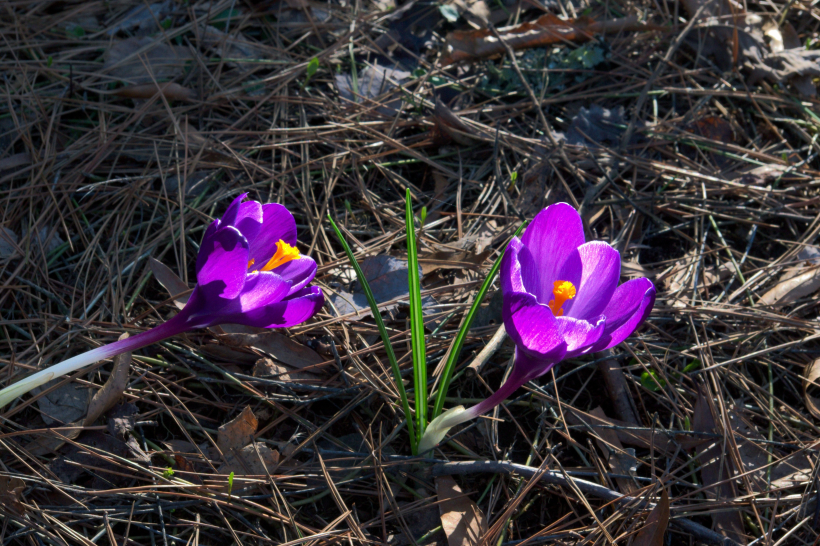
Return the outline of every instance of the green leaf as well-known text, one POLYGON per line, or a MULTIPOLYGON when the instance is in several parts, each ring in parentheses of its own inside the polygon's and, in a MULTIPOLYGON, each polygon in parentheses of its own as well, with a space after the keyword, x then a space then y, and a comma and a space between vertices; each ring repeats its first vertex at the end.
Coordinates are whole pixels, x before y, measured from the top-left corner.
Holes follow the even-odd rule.
POLYGON ((408 277, 411 329, 411 342, 415 396, 417 433, 419 440, 426 429, 427 395, 426 342, 422 309, 420 280, 414 218, 411 193, 408 187, 406 191, 406 225, 408 264, 408 277))
POLYGON ((441 14, 448 22, 455 23, 459 18, 459 14, 455 6, 451 5, 440 5, 439 10, 441 14))
POLYGON ((68 38, 73 38, 78 39, 84 37, 86 34, 85 30, 80 26, 75 24, 70 24, 66 29, 66 34, 68 38))
POLYGON ((394 377, 397 389, 400 397, 411 442, 412 453, 417 455, 418 440, 415 433, 414 419, 410 409, 406 391, 403 384, 400 371, 395 354, 373 293, 362 269, 338 227, 328 213, 328 219, 345 251, 351 264, 364 291, 381 336, 394 377))
POLYGON ((666 386, 666 381, 662 378, 658 377, 654 369, 649 371, 644 371, 641 375, 641 385, 648 390, 652 392, 658 392, 662 390, 662 388, 666 386))
POLYGON ((231 495, 233 485, 234 477, 234 473, 235 472, 231 471, 228 477, 228 495, 231 495))
POLYGON ((313 76, 317 73, 319 66, 319 61, 317 57, 313 57, 308 63, 306 70, 306 74, 305 81, 303 86, 307 86, 308 83, 313 76))
POLYGON ((174 475, 174 471, 170 466, 163 471, 162 475, 165 479, 169 479, 173 477, 174 475))
POLYGON ((685 366, 685 367, 682 371, 683 374, 688 373, 696 370, 700 368, 702 365, 701 361, 698 359, 693 359, 693 361, 685 366))
POLYGON ((425 223, 427 215, 427 207, 423 205, 420 215, 420 225, 423 227, 425 223))
MULTIPOLYGON (((459 357, 464 342, 477 312, 500 267, 504 255, 503 251, 488 273, 483 284, 476 295, 472 305, 447 355, 447 360, 441 374, 440 384, 437 390, 435 402, 431 418, 434 419, 442 412, 445 398, 451 381, 454 369, 459 357)), ((519 236, 526 225, 522 224, 513 236, 519 236)))

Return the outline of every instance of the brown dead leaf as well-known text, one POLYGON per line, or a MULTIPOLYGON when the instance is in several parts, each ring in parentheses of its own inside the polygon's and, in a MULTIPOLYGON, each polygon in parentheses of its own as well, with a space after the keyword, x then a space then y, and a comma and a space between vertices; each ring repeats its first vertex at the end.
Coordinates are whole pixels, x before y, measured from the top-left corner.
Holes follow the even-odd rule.
POLYGON ((649 515, 644 526, 639 531, 635 539, 631 546, 664 546, 664 537, 669 521, 670 513, 669 498, 666 490, 664 487, 660 500, 652 510, 649 515))
POLYGON ((163 95, 168 100, 191 100, 194 96, 194 91, 190 89, 173 82, 166 82, 156 84, 152 83, 133 85, 116 90, 113 94, 121 97, 135 99, 149 99, 159 94, 163 95))
POLYGON ((166 289, 170 296, 174 298, 174 303, 178 309, 182 309, 189 299, 191 290, 172 270, 162 263, 150 256, 149 261, 149 267, 159 283, 166 289))
POLYGON ((225 464, 219 467, 218 472, 220 474, 226 475, 233 471, 235 475, 263 475, 274 472, 280 461, 280 455, 278 451, 261 442, 245 446, 241 449, 237 451, 225 456, 225 464))
POLYGON ((251 443, 258 426, 258 420, 248 405, 243 410, 241 414, 229 422, 220 426, 218 430, 217 445, 226 457, 234 450, 239 450, 251 443))
MULTIPOLYGON (((656 29, 657 28, 639 23, 637 17, 629 17, 613 20, 599 21, 586 17, 569 20, 561 20, 557 16, 547 13, 536 20, 512 27, 502 28, 497 31, 513 50, 538 47, 570 41, 587 41, 597 34, 613 33, 656 29)), ((465 31, 459 30, 448 34, 445 47, 445 54, 441 62, 443 66, 463 61, 470 61, 494 56, 505 52, 504 45, 498 41, 490 30, 479 29, 465 31)))
POLYGON ((250 347, 267 354, 287 365, 297 369, 312 368, 326 360, 312 349, 282 334, 275 332, 268 332, 260 334, 227 334, 220 336, 220 340, 231 346, 238 347, 250 347))
MULTIPOLYGON (((122 396, 127 385, 131 366, 132 354, 129 352, 116 356, 114 360, 114 367, 110 376, 102 388, 96 392, 88 406, 88 411, 83 423, 85 425, 91 425, 103 414, 114 406, 122 396)), ((129 333, 124 333, 117 339, 122 340, 129 338, 129 333)))
POLYGON ((478 507, 468 496, 464 495, 451 476, 438 476, 436 480, 436 489, 439 502, 439 507, 442 527, 447 537, 449 546, 471 546, 479 544, 481 539, 488 532, 487 523, 483 513, 478 507))
POLYGON ((185 62, 190 59, 190 54, 187 48, 180 46, 171 46, 150 37, 134 37, 115 42, 105 53, 103 70, 115 78, 133 84, 146 84, 171 79, 181 74, 183 70, 185 62))
POLYGON ((636 430, 632 424, 607 417, 598 417, 574 408, 567 406, 564 411, 568 422, 573 425, 583 425, 595 431, 608 430, 613 430, 612 427, 616 427, 614 430, 619 440, 624 444, 648 448, 654 444, 654 448, 670 456, 674 455, 676 448, 675 444, 667 434, 659 432, 653 434, 651 430, 636 430))
POLYGON ((14 477, 0 476, 0 510, 6 509, 19 515, 22 515, 24 511, 24 506, 20 500, 22 492, 25 488, 25 482, 19 478, 14 477))
POLYGON ((820 358, 811 362, 805 369, 802 382, 803 386, 803 393, 804 401, 808 410, 816 419, 820 419, 820 397, 813 396, 812 392, 817 392, 817 389, 820 389, 820 358))
POLYGON ((202 26, 199 37, 202 46, 210 50, 227 62, 228 65, 245 71, 251 66, 242 61, 249 61, 257 59, 268 59, 270 55, 266 55, 262 47, 256 44, 240 33, 236 32, 228 34, 212 26, 202 26))
MULTIPOLYGON (((701 474, 704 487, 704 491, 708 498, 723 502, 730 502, 739 496, 734 482, 730 478, 736 474, 731 459, 723 448, 729 443, 719 439, 697 447, 696 452, 701 464, 701 474)), ((717 532, 741 544, 747 544, 743 531, 744 527, 741 512, 737 510, 723 510, 712 513, 713 524, 717 532)), ((722 429, 718 431, 715 417, 706 390, 701 386, 695 405, 692 426, 694 431, 702 433, 726 433, 722 429)))
POLYGON ((809 296, 820 289, 820 266, 807 267, 802 273, 794 275, 794 271, 787 271, 781 276, 776 285, 764 294, 759 301, 759 304, 773 306, 783 306, 791 304, 801 298, 809 296))
POLYGON ((438 269, 461 269, 478 270, 483 263, 489 256, 491 251, 487 250, 480 254, 476 254, 472 252, 436 252, 418 257, 422 271, 422 275, 426 275, 438 269))
POLYGON ((257 361, 254 366, 252 373, 254 377, 271 377, 274 379, 286 381, 289 380, 316 380, 317 376, 309 372, 290 369, 270 358, 265 358, 257 361))
POLYGON ((447 137, 453 141, 464 146, 470 146, 488 138, 481 134, 474 128, 465 123, 461 118, 437 98, 436 100, 433 120, 439 133, 447 139, 447 137))
POLYGON ((2 159, 0 159, 0 172, 21 167, 30 165, 32 161, 30 152, 21 152, 2 159))

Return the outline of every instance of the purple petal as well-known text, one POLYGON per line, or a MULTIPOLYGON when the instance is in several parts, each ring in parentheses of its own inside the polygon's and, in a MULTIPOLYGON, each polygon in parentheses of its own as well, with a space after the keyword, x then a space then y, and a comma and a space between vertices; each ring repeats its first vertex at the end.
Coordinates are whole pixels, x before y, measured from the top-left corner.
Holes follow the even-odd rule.
POLYGON ((522 237, 523 244, 530 252, 537 267, 540 287, 536 295, 540 303, 548 303, 553 297, 553 288, 555 280, 571 280, 558 277, 559 273, 568 257, 585 241, 582 221, 576 210, 567 203, 556 203, 541 211, 527 228, 522 237))
POLYGON ((263 225, 263 218, 262 205, 254 200, 244 202, 240 201, 248 195, 243 193, 233 201, 222 218, 222 225, 236 227, 246 238, 251 244, 255 240, 263 225))
POLYGON ((600 316, 612 297, 620 277, 620 256, 619 252, 603 241, 592 241, 581 246, 571 254, 559 273, 560 280, 570 281, 575 285, 577 294, 575 298, 566 302, 563 307, 564 315, 576 318, 591 320, 600 316))
POLYGON ((222 317, 221 323, 232 323, 264 328, 289 327, 303 323, 319 311, 324 304, 324 297, 320 287, 312 286, 298 292, 291 298, 246 312, 234 314, 227 314, 222 317))
POLYGON ((247 312, 264 306, 273 303, 279 302, 285 298, 289 290, 289 283, 278 274, 271 272, 258 272, 248 276, 243 290, 231 306, 225 310, 227 312, 236 305, 236 309, 241 312, 247 312))
POLYGON ((589 352, 591 346, 599 340, 605 331, 606 322, 602 316, 595 324, 582 320, 562 316, 557 319, 560 326, 560 333, 567 345, 567 353, 564 358, 568 358, 589 352))
POLYGON ((517 347, 525 349, 535 358, 560 360, 566 351, 566 345, 559 329, 559 323, 547 306, 537 303, 533 295, 524 293, 504 293, 502 313, 506 330, 517 347))
POLYGON ((305 256, 301 256, 300 258, 290 261, 272 271, 291 283, 290 289, 286 297, 290 297, 309 283, 315 276, 318 267, 312 258, 305 256))
POLYGON ((217 282, 218 295, 223 298, 234 299, 240 294, 244 286, 247 272, 248 253, 249 247, 247 240, 236 228, 228 226, 219 228, 208 239, 204 240, 198 254, 196 267, 198 284, 202 287, 217 282))
POLYGON ((503 293, 528 293, 537 297, 537 292, 539 288, 539 278, 538 269, 530 252, 517 237, 513 237, 505 252, 501 267, 501 282, 503 293))
POLYGON ((278 240, 282 240, 293 247, 297 245, 297 233, 295 220, 290 212, 283 205, 272 203, 262 205, 262 227, 255 239, 251 241, 250 256, 255 262, 255 267, 262 268, 276 252, 278 240))
POLYGON ((606 318, 606 323, 603 335, 593 346, 590 352, 596 352, 613 347, 628 337, 645 319, 649 314, 654 304, 656 291, 652 282, 645 278, 632 279, 618 287, 603 313, 606 318))

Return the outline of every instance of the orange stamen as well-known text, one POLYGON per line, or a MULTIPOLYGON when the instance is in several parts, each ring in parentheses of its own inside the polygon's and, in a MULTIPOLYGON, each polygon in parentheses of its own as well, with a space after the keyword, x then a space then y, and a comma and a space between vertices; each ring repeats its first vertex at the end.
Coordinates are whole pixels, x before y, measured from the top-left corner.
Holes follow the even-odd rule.
POLYGON ((247 268, 249 269, 254 265, 255 261, 256 260, 252 259, 248 262, 247 268))
POLYGON ((568 281, 555 281, 553 293, 555 298, 548 303, 548 307, 552 310, 553 314, 557 317, 563 316, 562 306, 566 301, 575 297, 576 293, 576 289, 572 283, 568 281))
POLYGON ((269 271, 281 266, 290 261, 299 258, 300 254, 297 248, 288 244, 282 240, 279 240, 277 244, 277 249, 274 255, 260 271, 269 271))

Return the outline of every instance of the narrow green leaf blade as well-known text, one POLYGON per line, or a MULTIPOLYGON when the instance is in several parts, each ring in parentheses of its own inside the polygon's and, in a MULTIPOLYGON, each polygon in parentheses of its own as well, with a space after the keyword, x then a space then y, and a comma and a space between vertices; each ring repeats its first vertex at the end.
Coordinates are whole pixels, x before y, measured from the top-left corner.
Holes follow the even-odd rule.
POLYGON ((407 394, 401 379, 401 373, 390 339, 378 308, 378 305, 368 282, 352 251, 332 217, 328 215, 329 221, 345 251, 351 264, 364 291, 385 347, 400 397, 411 441, 412 454, 417 454, 418 441, 415 431, 414 417, 410 410, 407 394))
MULTIPOLYGON (((496 277, 505 253, 504 250, 499 256, 487 275, 484 282, 476 295, 472 305, 451 347, 441 376, 441 380, 438 387, 431 419, 435 419, 442 412, 445 398, 452 378, 454 369, 461 351, 464 342, 477 312, 489 288, 496 277)), ((513 236, 519 236, 526 224, 522 224, 513 236)))
POLYGON ((406 222, 408 265, 408 280, 411 326, 411 341, 415 397, 417 433, 419 440, 423 434, 427 424, 426 418, 427 410, 427 385, 426 344, 421 299, 421 293, 419 269, 414 217, 410 189, 406 191, 406 222))

